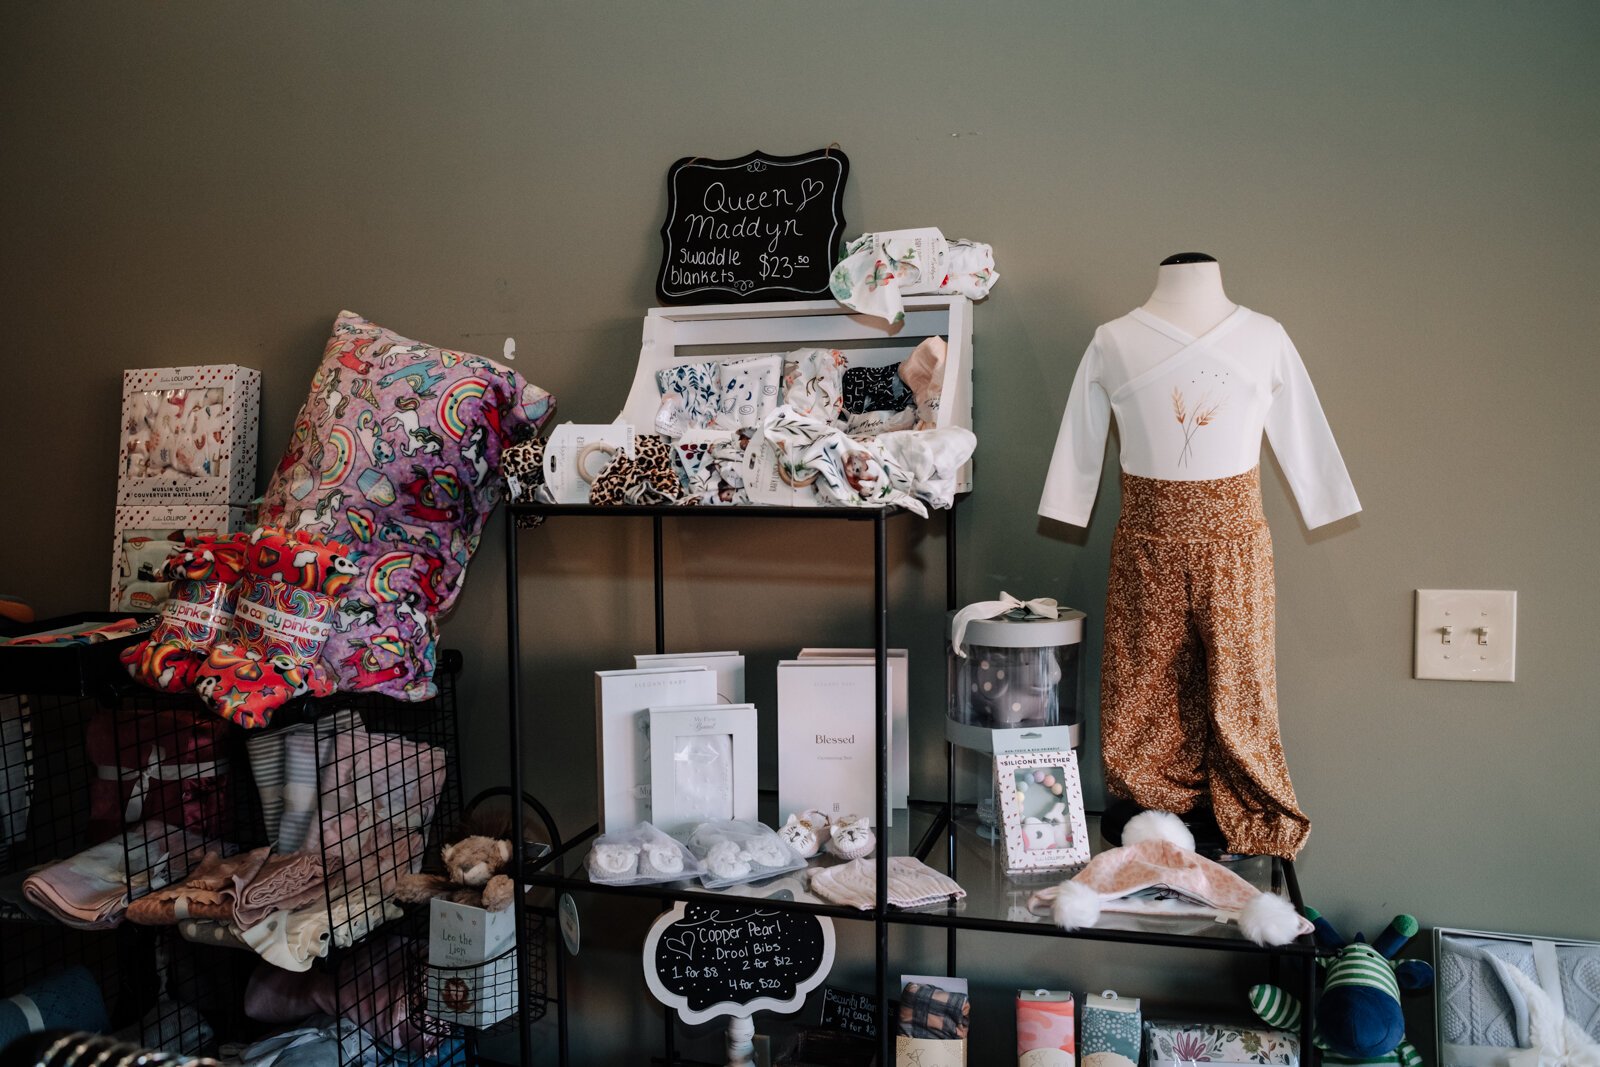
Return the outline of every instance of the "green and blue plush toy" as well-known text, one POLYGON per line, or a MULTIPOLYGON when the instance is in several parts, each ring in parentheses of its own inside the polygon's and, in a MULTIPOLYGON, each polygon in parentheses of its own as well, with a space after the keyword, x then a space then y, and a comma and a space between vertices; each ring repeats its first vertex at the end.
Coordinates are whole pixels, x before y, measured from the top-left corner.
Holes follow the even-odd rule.
MULTIPOLYGON (((1348 943, 1327 919, 1308 907, 1306 914, 1313 924, 1318 944, 1338 954, 1317 960, 1326 973, 1315 1012, 1314 1044, 1324 1052, 1324 1063, 1347 1065, 1386 1065, 1390 1067, 1421 1067, 1421 1055, 1405 1038, 1400 993, 1428 989, 1434 981, 1433 967, 1421 960, 1394 960, 1395 955, 1419 932, 1415 917, 1398 914, 1381 935, 1368 945, 1361 934, 1348 943)), ((1278 987, 1264 984, 1251 987, 1249 997, 1253 1011, 1268 1025, 1286 1029, 1299 1028, 1302 1007, 1294 997, 1278 987)))

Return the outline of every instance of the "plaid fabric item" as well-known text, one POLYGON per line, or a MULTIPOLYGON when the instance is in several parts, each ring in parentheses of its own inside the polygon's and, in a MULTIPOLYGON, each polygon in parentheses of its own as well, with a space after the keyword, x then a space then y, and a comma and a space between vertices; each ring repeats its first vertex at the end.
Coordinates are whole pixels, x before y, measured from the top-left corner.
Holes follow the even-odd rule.
POLYGON ((946 990, 930 985, 912 982, 906 985, 902 991, 899 1009, 899 1034, 911 1038, 946 1040, 965 1039, 968 1031, 970 1008, 968 997, 964 994, 946 990))

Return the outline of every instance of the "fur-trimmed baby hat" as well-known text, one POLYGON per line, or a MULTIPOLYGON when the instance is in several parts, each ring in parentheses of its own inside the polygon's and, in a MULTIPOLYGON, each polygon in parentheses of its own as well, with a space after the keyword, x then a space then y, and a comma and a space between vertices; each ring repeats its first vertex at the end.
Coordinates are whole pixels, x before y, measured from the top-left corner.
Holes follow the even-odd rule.
POLYGON ((1071 930, 1094 925, 1103 911, 1193 917, 1208 917, 1237 922, 1243 935, 1261 945, 1282 945, 1314 930, 1310 922, 1298 914, 1287 900, 1273 893, 1265 893, 1219 863, 1196 854, 1192 834, 1176 815, 1154 811, 1141 813, 1129 821, 1123 833, 1123 845, 1099 853, 1071 880, 1032 894, 1028 908, 1037 914, 1049 914, 1062 929, 1071 930), (1149 890, 1166 890, 1165 899, 1153 900, 1145 893, 1149 890))

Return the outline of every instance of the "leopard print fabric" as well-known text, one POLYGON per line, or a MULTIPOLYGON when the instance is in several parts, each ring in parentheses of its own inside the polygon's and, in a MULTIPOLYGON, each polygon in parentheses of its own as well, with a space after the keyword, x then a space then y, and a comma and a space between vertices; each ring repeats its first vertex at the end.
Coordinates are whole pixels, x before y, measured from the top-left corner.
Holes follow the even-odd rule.
POLYGON ((618 454, 606 466, 591 486, 590 503, 597 506, 660 504, 677 504, 684 495, 684 485, 674 465, 671 444, 666 438, 658 435, 637 435, 634 440, 634 456, 618 454))
POLYGON ((1208 801, 1233 853, 1296 856, 1310 832, 1310 821, 1299 807, 1286 765, 1279 732, 1274 653, 1275 599, 1271 538, 1261 509, 1258 469, 1227 479, 1175 482, 1122 475, 1122 510, 1113 543, 1105 625, 1101 691, 1102 751, 1110 790, 1147 808, 1184 813, 1208 801))
MULTIPOLYGON (((501 452, 501 470, 508 488, 508 502, 512 504, 529 504, 538 502, 537 495, 544 482, 544 458, 546 438, 532 437, 509 445, 501 452)), ((544 517, 533 515, 518 515, 516 521, 518 529, 529 529, 541 524, 544 517)))

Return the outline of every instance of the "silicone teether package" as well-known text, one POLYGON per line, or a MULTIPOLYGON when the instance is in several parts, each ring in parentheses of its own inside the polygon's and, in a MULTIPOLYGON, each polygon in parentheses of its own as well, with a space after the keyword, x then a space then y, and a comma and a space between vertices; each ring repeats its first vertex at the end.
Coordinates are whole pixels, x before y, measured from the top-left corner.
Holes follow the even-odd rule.
POLYGON ((585 862, 591 880, 605 884, 622 885, 650 884, 690 879, 702 873, 702 865, 693 853, 649 822, 642 822, 627 830, 599 836, 593 844, 585 862))
POLYGON ((761 880, 806 867, 806 860, 777 833, 759 822, 743 820, 716 820, 699 824, 687 838, 688 848, 703 862, 704 872, 700 877, 702 886, 712 889, 761 880))

